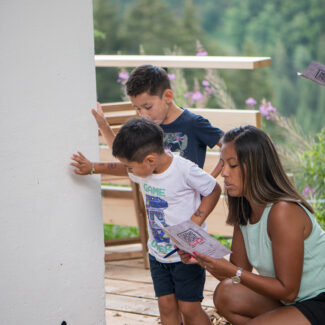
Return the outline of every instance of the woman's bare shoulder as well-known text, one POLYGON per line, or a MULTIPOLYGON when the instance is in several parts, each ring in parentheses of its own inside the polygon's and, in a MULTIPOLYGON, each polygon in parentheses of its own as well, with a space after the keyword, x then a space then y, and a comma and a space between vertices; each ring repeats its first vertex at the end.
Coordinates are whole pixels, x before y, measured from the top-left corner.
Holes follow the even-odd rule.
POLYGON ((310 221, 308 216, 304 209, 297 203, 288 201, 279 201, 273 205, 270 211, 268 221, 268 230, 270 237, 272 237, 272 233, 281 231, 279 232, 293 231, 295 230, 300 231, 305 228, 310 221))

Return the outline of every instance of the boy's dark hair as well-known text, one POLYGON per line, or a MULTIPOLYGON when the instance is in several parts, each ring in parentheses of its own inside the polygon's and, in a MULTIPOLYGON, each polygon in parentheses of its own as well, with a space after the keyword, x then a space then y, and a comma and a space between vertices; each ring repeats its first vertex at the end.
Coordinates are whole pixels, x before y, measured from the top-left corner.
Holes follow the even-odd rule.
POLYGON ((145 92, 146 92, 150 95, 158 95, 161 99, 163 92, 167 89, 171 89, 170 81, 167 72, 163 69, 157 66, 151 65, 141 65, 136 68, 132 71, 130 76, 126 84, 126 91, 128 96, 134 97, 145 92))
POLYGON ((132 118, 123 125, 117 134, 113 143, 112 153, 115 157, 124 159, 135 162, 141 163, 148 154, 154 153, 161 154, 164 152, 163 139, 163 131, 159 125, 148 119, 143 117, 132 118))

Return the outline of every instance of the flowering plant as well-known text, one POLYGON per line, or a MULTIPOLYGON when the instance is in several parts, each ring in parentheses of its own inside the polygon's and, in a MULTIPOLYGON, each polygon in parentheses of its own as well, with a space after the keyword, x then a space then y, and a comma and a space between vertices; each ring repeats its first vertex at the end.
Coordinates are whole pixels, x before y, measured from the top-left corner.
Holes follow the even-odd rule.
POLYGON ((317 134, 317 138, 311 147, 300 154, 303 163, 304 169, 303 176, 308 185, 303 191, 303 195, 311 200, 316 212, 315 214, 317 219, 325 230, 325 127, 321 132, 317 134))
MULTIPOLYGON (((287 170, 293 173, 299 173, 303 167, 303 162, 300 154, 313 146, 314 140, 311 136, 304 134, 302 130, 294 118, 286 117, 282 116, 272 104, 271 102, 264 99, 262 99, 258 109, 265 120, 262 120, 262 127, 267 133, 271 134, 273 141, 277 143, 276 147, 283 164, 287 170)), ((256 109, 255 107, 257 103, 254 98, 248 98, 245 102, 248 109, 256 109)))
MULTIPOLYGON (((174 99, 178 106, 195 108, 197 107, 204 108, 208 106, 213 100, 219 108, 230 109, 235 109, 235 105, 232 97, 228 94, 226 85, 215 69, 209 69, 205 70, 205 75, 200 82, 198 78, 194 78, 193 88, 190 90, 185 78, 184 73, 182 69, 175 68, 170 70, 169 77, 174 94, 174 99)), ((199 41, 196 41, 197 56, 207 56, 208 52, 203 47, 199 41)), ((166 54, 173 55, 182 55, 181 51, 177 49, 173 51, 167 51, 166 54)))
MULTIPOLYGON (((302 195, 310 202, 315 210, 315 215, 322 227, 325 229, 325 128, 317 135, 316 140, 310 136, 306 136, 293 118, 289 118, 282 116, 278 113, 276 108, 272 106, 271 102, 267 102, 263 99, 259 107, 260 111, 265 120, 262 128, 272 127, 272 133, 276 138, 276 132, 284 135, 281 144, 276 146, 278 152, 285 167, 295 173, 297 185, 301 190, 302 195), (304 184, 310 184, 307 186, 304 184)), ((248 98, 245 102, 248 108, 254 108, 257 103, 254 98, 248 98)))

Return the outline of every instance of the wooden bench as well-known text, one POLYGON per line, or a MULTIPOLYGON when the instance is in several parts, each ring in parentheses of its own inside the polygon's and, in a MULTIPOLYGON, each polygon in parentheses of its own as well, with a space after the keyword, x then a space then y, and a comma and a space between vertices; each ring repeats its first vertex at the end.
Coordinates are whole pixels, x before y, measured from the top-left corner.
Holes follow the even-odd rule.
MULTIPOLYGON (((130 252, 122 258, 133 258, 146 255, 147 251, 146 243, 147 241, 147 226, 145 209, 139 187, 135 184, 127 177, 119 177, 108 175, 102 175, 102 190, 103 222, 109 224, 115 224, 125 226, 138 226, 140 237, 106 241, 106 245, 114 245, 127 244, 139 242, 142 244, 142 250, 138 252, 130 252)), ((204 116, 214 125, 225 131, 241 125, 250 124, 261 128, 261 117, 259 111, 253 110, 236 110, 214 109, 189 109, 195 113, 204 116)), ((116 133, 124 122, 133 117, 137 116, 136 112, 130 102, 120 102, 114 103, 101 104, 106 118, 116 133)), ((222 195, 216 207, 207 219, 208 228, 210 233, 219 235, 232 236, 233 227, 226 225, 227 208, 224 195, 222 195)), ((217 162, 219 158, 219 148, 215 147, 207 152, 204 170, 210 172, 217 162)), ((100 157, 101 161, 118 161, 112 156, 111 152, 104 143, 103 137, 99 136, 100 150, 100 157)), ((107 256, 107 259, 117 259, 123 256, 115 255, 107 256)), ((217 179, 222 186, 223 181, 220 176, 217 179)), ((145 267, 148 267, 146 256, 145 258, 145 267)))

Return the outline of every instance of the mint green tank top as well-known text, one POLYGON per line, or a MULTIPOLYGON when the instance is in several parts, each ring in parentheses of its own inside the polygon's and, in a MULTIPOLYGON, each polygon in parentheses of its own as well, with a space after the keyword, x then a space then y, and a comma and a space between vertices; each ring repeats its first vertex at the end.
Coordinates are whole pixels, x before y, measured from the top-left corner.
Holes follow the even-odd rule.
MULTIPOLYGON (((308 237, 304 242, 304 253, 303 272, 299 292, 296 298, 295 302, 305 300, 314 297, 323 292, 325 292, 325 233, 316 221, 314 215, 307 209, 303 205, 299 205, 305 210, 312 222, 312 231, 308 237)), ((275 273, 272 254, 272 243, 267 232, 267 223, 270 210, 273 204, 269 204, 265 209, 259 222, 255 224, 248 223, 246 226, 241 225, 240 228, 243 235, 248 258, 250 263, 258 272, 261 275, 275 278, 275 273)))

